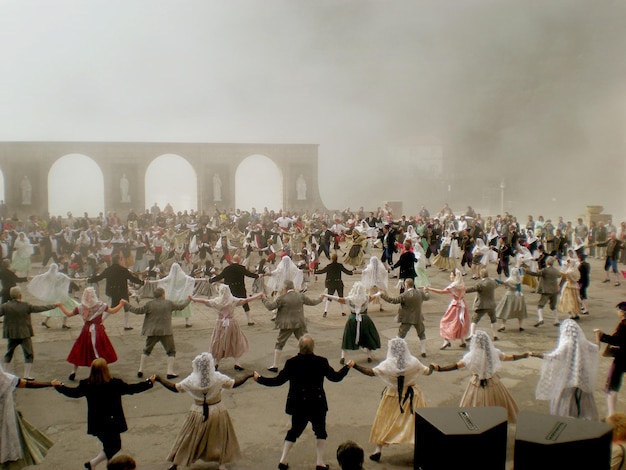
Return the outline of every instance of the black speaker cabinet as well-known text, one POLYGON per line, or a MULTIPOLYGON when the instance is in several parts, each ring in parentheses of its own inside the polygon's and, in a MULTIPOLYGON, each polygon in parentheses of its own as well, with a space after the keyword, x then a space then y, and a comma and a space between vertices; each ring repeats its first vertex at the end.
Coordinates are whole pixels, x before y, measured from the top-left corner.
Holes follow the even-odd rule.
POLYGON ((581 419, 549 415, 526 411, 521 411, 518 416, 514 454, 514 470, 552 470, 556 468, 606 470, 610 469, 612 430, 611 426, 605 423, 581 419))
POLYGON ((507 430, 507 413, 503 407, 438 408, 419 408, 415 413, 415 429, 414 468, 420 470, 470 469, 475 464, 479 464, 481 470, 504 470, 506 462, 507 430))

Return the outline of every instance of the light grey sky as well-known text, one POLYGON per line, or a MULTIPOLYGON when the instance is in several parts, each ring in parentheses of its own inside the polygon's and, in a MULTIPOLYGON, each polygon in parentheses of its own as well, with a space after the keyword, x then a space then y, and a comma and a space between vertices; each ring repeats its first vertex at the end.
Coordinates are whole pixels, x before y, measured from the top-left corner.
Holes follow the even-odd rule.
POLYGON ((328 208, 380 206, 384 200, 404 200, 405 212, 415 213, 423 202, 436 211, 447 198, 456 211, 468 204, 481 208, 482 187, 496 188, 505 179, 507 205, 517 214, 576 217, 587 204, 599 204, 619 216, 626 215, 621 188, 624 177, 624 121, 626 106, 626 2, 575 0, 406 0, 400 1, 342 0, 219 0, 74 0, 0 0, 0 141, 45 140, 320 143, 319 177, 321 197, 328 208), (410 154, 398 153, 394 148, 432 138, 443 144, 445 179, 431 185, 410 154))

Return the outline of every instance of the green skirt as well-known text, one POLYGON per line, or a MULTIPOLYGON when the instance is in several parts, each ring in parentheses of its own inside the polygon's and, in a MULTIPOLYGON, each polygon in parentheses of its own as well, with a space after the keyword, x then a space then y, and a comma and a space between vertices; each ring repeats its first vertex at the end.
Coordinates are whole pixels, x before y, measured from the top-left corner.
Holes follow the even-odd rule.
POLYGON ((357 350, 361 347, 373 350, 381 348, 380 336, 373 322, 366 311, 362 315, 362 320, 360 323, 360 329, 359 338, 357 344, 357 329, 359 326, 354 313, 350 314, 345 326, 342 343, 342 349, 347 350, 357 350))

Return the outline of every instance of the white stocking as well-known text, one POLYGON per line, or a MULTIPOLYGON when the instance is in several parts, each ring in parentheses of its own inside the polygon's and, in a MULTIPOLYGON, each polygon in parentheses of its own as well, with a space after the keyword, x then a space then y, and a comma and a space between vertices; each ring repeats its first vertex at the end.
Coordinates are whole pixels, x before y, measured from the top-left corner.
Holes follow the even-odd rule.
POLYGON ((326 440, 324 439, 317 439, 316 442, 316 455, 317 461, 316 466, 320 466, 324 467, 325 466, 324 459, 324 452, 326 444, 326 440))
POLYGON ((287 462, 287 456, 292 447, 293 447, 294 443, 289 441, 284 441, 284 444, 282 454, 280 459, 280 463, 286 464, 287 462))

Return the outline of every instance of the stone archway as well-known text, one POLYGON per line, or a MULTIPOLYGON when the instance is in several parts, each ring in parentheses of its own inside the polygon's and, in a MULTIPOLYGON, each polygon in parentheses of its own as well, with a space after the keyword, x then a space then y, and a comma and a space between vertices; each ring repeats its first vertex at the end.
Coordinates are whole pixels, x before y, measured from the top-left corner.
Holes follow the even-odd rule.
POLYGON ((92 217, 105 210, 104 183, 104 175, 99 165, 91 157, 81 154, 69 154, 61 157, 52 164, 48 172, 47 184, 48 192, 48 214, 65 216, 68 211, 81 216, 86 212, 92 217))
POLYGON ((277 164, 269 158, 263 155, 256 154, 247 157, 238 164, 235 176, 235 204, 237 208, 249 211, 253 207, 260 211, 263 207, 267 207, 271 209, 281 209, 283 202, 283 176, 281 171, 277 164))
POLYGON ((146 169, 144 178, 145 182, 145 205, 144 210, 149 209, 148 205, 152 206, 156 202, 162 210, 167 204, 171 204, 175 212, 187 210, 197 210, 198 206, 197 172, 188 160, 178 154, 163 154, 153 160, 146 169))

